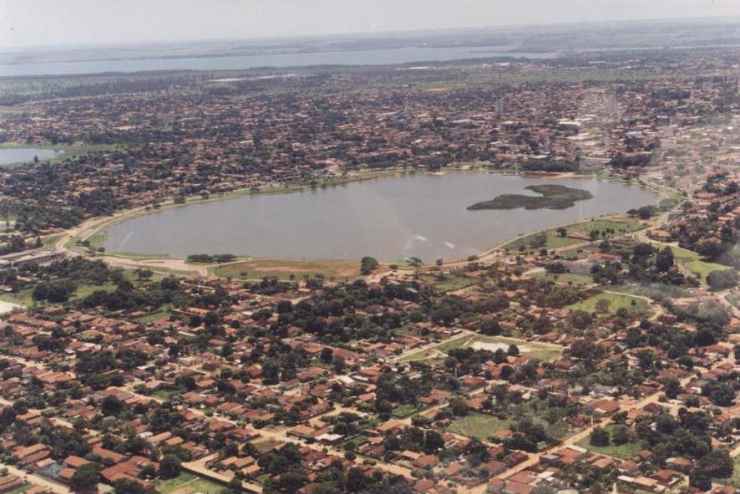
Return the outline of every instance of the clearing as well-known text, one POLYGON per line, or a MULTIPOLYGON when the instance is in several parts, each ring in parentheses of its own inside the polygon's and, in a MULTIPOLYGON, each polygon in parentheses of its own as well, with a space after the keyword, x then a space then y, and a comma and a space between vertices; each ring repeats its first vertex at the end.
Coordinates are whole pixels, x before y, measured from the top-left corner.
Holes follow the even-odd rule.
POLYGON ((255 259, 251 260, 222 265, 211 268, 213 274, 220 277, 229 277, 237 279, 261 279, 265 277, 277 278, 283 280, 289 280, 306 276, 321 275, 328 279, 347 280, 360 276, 360 262, 339 260, 329 261, 300 261, 255 259))
POLYGON ((608 309, 605 313, 614 314, 622 308, 633 314, 644 314, 649 312, 649 305, 645 299, 634 296, 612 292, 603 292, 587 299, 567 307, 572 310, 581 310, 590 313, 598 313, 599 305, 604 304, 600 301, 606 301, 608 309))
POLYGON ((546 362, 557 360, 561 356, 562 346, 528 341, 500 336, 469 335, 445 341, 437 345, 406 356, 400 362, 406 362, 421 361, 442 356, 454 349, 461 348, 471 348, 495 352, 498 348, 507 351, 510 345, 516 345, 522 355, 527 356, 546 362))
POLYGON ((559 249, 590 241, 591 232, 598 232, 600 239, 636 232, 646 227, 640 221, 629 217, 620 216, 612 218, 595 219, 562 227, 565 231, 565 237, 558 232, 559 228, 555 228, 522 237, 505 245, 508 249, 518 249, 522 247, 532 249, 546 248, 551 249, 559 249))
POLYGON ((512 422, 510 419, 500 419, 491 415, 476 413, 472 413, 464 417, 458 418, 451 423, 447 429, 450 432, 482 440, 488 440, 491 436, 495 436, 497 432, 508 429, 512 422))
POLYGON ((727 266, 715 263, 704 261, 698 253, 679 247, 671 246, 675 260, 689 271, 695 275, 704 283, 706 283, 707 276, 713 271, 722 271, 732 269, 727 266))
MULTIPOLYGON (((616 445, 612 443, 608 446, 595 446, 590 444, 590 437, 586 437, 578 443, 578 445, 591 451, 597 453, 622 459, 629 459, 635 457, 642 448, 641 444, 637 441, 633 441, 620 445, 616 445)), ((604 428, 612 438, 613 436, 613 432, 616 426, 612 424, 604 428)))
POLYGON ((186 472, 183 472, 176 478, 160 482, 157 486, 157 491, 162 494, 220 494, 224 493, 227 489, 221 485, 212 481, 202 478, 186 472))

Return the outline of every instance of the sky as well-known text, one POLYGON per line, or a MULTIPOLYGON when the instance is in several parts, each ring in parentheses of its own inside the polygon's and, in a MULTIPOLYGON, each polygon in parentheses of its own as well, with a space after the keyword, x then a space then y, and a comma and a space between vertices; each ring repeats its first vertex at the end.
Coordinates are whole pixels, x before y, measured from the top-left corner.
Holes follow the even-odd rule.
POLYGON ((214 39, 243 39, 336 34, 371 33, 375 32, 562 23, 613 20, 714 17, 740 17, 740 0, 0 0, 0 48, 32 46, 96 45, 166 41, 184 41, 214 39))

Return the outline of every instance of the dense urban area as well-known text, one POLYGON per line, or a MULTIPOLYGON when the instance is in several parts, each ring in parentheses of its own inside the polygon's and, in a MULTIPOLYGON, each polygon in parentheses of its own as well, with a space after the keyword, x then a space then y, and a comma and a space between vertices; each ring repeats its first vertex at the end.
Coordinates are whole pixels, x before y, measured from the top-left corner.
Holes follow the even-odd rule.
POLYGON ((0 168, 0 294, 4 314, 0 329, 0 494, 113 492, 117 494, 356 493, 735 493, 740 487, 740 294, 737 287, 740 264, 740 98, 738 49, 707 48, 574 54, 549 60, 502 59, 369 67, 330 67, 218 72, 174 72, 0 79, 0 148, 28 147, 64 150, 56 158, 0 168), (354 261, 305 262, 193 253, 188 259, 157 259, 106 252, 100 229, 130 215, 238 195, 333 187, 349 182, 402 174, 447 173, 454 169, 549 177, 593 176, 651 189, 659 198, 655 205, 522 236, 465 259, 405 259, 396 263, 368 256, 354 261))

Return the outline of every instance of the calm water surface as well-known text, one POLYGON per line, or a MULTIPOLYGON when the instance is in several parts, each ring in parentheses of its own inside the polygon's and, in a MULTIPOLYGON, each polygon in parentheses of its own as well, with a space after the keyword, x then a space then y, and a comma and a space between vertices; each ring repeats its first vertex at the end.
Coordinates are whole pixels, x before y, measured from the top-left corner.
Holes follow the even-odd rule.
POLYGON ((50 149, 18 148, 0 148, 0 165, 15 164, 30 162, 36 157, 40 160, 47 160, 55 157, 61 152, 50 149))
POLYGON ((451 173, 443 176, 421 175, 381 179, 325 189, 286 194, 244 196, 217 202, 167 209, 112 225, 107 231, 105 246, 108 251, 144 254, 168 254, 177 258, 197 253, 228 253, 261 257, 295 259, 354 259, 369 255, 385 260, 397 259, 403 256, 418 256, 430 263, 439 258, 459 258, 484 251, 503 241, 524 234, 609 213, 616 213, 655 203, 657 198, 653 193, 633 186, 590 179, 552 180, 473 172, 467 173, 451 173), (506 193, 527 193, 524 187, 544 183, 554 183, 590 190, 595 197, 564 210, 467 211, 467 206, 506 193))
POLYGON ((499 45, 490 47, 410 47, 386 49, 335 51, 326 51, 310 53, 272 53, 229 56, 166 58, 151 58, 112 60, 83 60, 52 62, 48 61, 37 62, 4 63, 0 64, 0 76, 68 75, 73 74, 94 74, 108 72, 118 72, 125 73, 160 70, 238 70, 254 68, 301 67, 328 65, 387 65, 417 62, 438 62, 465 59, 504 57, 518 57, 543 59, 556 57, 557 53, 534 53, 503 51, 499 45))

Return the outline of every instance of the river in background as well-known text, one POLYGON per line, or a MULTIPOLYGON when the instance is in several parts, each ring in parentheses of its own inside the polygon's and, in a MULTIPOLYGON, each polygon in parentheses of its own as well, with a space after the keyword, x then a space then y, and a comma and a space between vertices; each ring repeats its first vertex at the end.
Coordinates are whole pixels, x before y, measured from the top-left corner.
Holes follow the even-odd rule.
POLYGON ((525 234, 610 213, 618 213, 656 203, 656 195, 639 187, 593 179, 556 180, 475 172, 453 172, 442 176, 424 174, 381 179, 295 193, 246 195, 220 201, 167 209, 114 224, 106 230, 106 251, 181 257, 202 253, 293 259, 357 259, 369 255, 386 261, 415 255, 428 263, 440 258, 461 258, 482 252, 501 242, 525 234), (565 185, 590 191, 594 197, 563 210, 542 210, 468 211, 467 206, 507 193, 529 193, 524 187, 544 183, 565 185))
POLYGON ((168 57, 145 57, 143 51, 141 58, 81 60, 60 61, 46 60, 10 63, 0 63, 0 77, 32 76, 49 75, 96 74, 110 72, 128 73, 146 71, 194 70, 199 71, 240 70, 256 68, 301 67, 332 65, 346 66, 353 65, 388 65, 418 62, 440 62, 464 59, 472 59, 502 57, 518 57, 538 59, 554 58, 558 54, 552 53, 528 53, 502 50, 502 46, 456 47, 409 47, 364 50, 324 51, 304 53, 271 53, 230 56, 168 57))

